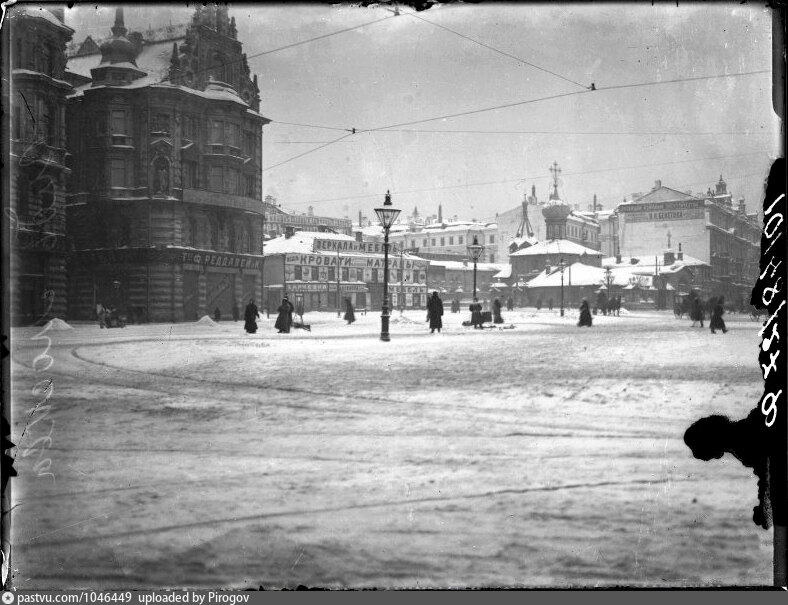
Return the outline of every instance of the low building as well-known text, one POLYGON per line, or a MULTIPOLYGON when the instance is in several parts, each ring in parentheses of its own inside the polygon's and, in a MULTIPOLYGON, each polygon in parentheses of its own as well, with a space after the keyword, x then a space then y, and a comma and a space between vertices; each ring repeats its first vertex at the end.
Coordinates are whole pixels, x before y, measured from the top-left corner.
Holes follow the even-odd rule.
MULTIPOLYGON (((331 311, 341 307, 342 300, 347 297, 358 308, 381 309, 383 300, 384 256, 383 243, 366 241, 346 235, 321 232, 296 232, 291 236, 283 236, 266 242, 264 253, 264 290, 263 307, 272 312, 279 304, 283 295, 287 294, 292 301, 301 299, 305 311, 331 311)), ((392 245, 388 255, 389 277, 388 289, 391 308, 425 308, 427 301, 427 273, 429 262, 402 252, 392 245)))
MULTIPOLYGON (((429 260, 428 281, 430 291, 438 291, 445 300, 454 299, 465 301, 469 301, 473 298, 474 276, 474 266, 472 261, 429 260)), ((480 300, 489 298, 495 294, 491 286, 495 281, 494 276, 503 269, 505 265, 493 263, 477 263, 476 270, 476 280, 477 296, 480 300)))

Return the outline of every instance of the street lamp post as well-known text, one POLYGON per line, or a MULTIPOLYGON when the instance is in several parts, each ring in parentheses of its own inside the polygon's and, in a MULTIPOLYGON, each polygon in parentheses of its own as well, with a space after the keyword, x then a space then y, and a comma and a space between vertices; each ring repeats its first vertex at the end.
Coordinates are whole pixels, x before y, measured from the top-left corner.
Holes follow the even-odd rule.
POLYGON ((563 258, 561 258, 559 264, 560 264, 561 280, 561 285, 560 316, 563 317, 564 315, 564 273, 565 263, 563 258))
POLYGON ((384 231, 384 284, 381 319, 381 334, 380 339, 386 342, 390 340, 389 331, 389 308, 388 279, 389 271, 388 262, 389 240, 389 231, 401 210, 393 208, 392 204, 390 191, 387 191, 383 207, 374 209, 384 231))
POLYGON ((477 298, 477 263, 484 250, 484 245, 478 243, 478 238, 475 234, 473 237, 473 243, 467 246, 467 251, 470 257, 473 261, 473 298, 477 298))

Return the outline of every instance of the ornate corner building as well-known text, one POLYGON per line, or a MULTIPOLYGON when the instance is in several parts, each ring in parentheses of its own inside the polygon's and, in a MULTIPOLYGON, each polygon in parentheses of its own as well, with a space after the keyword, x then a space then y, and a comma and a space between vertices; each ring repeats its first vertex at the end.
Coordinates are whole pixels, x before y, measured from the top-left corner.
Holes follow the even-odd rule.
POLYGON ((84 319, 94 318, 96 305, 113 306, 134 321, 189 321, 218 309, 226 316, 244 301, 262 298, 261 245, 264 227, 261 174, 262 128, 269 121, 259 113, 260 99, 256 76, 252 76, 227 7, 198 7, 189 25, 141 33, 128 33, 121 8, 117 8, 111 37, 98 44, 89 39, 69 60, 68 67, 76 86, 68 101, 68 138, 75 161, 69 197, 68 230, 73 245, 68 274, 68 318, 84 319))
POLYGON ((75 32, 64 24, 63 9, 49 9, 20 5, 8 9, 5 35, 3 39, 4 73, 11 73, 11 81, 3 100, 8 116, 4 125, 10 141, 9 162, 6 167, 4 219, 10 252, 10 302, 12 324, 29 324, 64 315, 66 308, 66 257, 67 253, 65 213, 67 180, 71 172, 71 159, 66 150, 66 97, 74 91, 66 76, 66 46, 75 32))

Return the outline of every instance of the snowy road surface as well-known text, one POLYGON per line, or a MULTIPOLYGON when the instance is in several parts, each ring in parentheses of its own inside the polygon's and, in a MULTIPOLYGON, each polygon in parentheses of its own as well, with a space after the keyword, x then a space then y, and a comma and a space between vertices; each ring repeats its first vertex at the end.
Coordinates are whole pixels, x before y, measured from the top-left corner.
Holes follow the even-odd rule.
POLYGON ((12 334, 13 432, 19 476, 13 480, 13 583, 17 588, 252 587, 316 586, 346 587, 771 585, 771 534, 750 521, 757 494, 755 475, 730 456, 706 463, 693 459, 681 438, 686 427, 701 416, 720 412, 738 420, 757 404, 763 385, 757 364, 758 323, 741 316, 728 317, 729 333, 713 335, 667 313, 647 312, 596 318, 593 329, 575 327, 576 314, 529 310, 503 314, 509 329, 476 331, 459 325, 466 315, 445 314, 443 334, 429 335, 424 312, 393 313, 390 343, 378 340, 379 313, 363 315, 350 327, 330 313, 306 315, 313 331, 275 335, 272 316, 255 336, 244 334, 240 322, 131 326, 107 331, 86 323, 67 330, 18 329, 12 334))

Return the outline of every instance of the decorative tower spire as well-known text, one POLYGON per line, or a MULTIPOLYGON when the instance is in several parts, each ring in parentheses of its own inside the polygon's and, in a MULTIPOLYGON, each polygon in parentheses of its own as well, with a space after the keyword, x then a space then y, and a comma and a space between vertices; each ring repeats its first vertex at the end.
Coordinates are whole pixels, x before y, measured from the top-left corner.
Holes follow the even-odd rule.
POLYGON ((553 191, 550 195, 549 200, 560 200, 558 193, 558 175, 562 172, 555 160, 554 163, 549 169, 553 176, 553 191))
POLYGON ((113 26, 111 29, 113 36, 118 37, 125 37, 128 30, 125 28, 123 8, 117 6, 115 14, 115 21, 113 26))
POLYGON ((173 84, 179 84, 180 82, 181 73, 180 62, 178 54, 177 42, 173 42, 172 52, 170 61, 170 65, 168 77, 169 81, 173 84))

